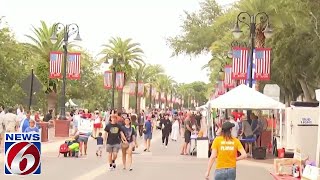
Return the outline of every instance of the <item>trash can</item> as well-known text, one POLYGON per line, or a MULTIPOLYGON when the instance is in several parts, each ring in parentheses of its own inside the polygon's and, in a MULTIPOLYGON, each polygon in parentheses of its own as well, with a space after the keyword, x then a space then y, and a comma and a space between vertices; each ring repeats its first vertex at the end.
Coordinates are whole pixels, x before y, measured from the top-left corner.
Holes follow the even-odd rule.
POLYGON ((48 142, 48 133, 49 123, 47 122, 39 122, 38 124, 41 129, 40 128, 41 138, 41 142, 48 142))

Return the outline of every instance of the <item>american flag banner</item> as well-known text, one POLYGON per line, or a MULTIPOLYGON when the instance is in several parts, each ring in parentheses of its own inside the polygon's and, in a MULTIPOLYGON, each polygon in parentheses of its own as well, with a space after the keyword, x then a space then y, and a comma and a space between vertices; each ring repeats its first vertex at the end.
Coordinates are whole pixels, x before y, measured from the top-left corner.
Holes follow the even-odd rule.
POLYGON ((215 91, 214 95, 214 99, 219 97, 220 96, 219 93, 218 87, 215 91))
POLYGON ((138 94, 139 96, 143 96, 144 92, 144 83, 142 82, 138 82, 138 94))
POLYGON ((266 81, 270 80, 270 76, 271 56, 271 49, 269 48, 256 48, 255 51, 255 70, 254 79, 259 81, 266 81))
POLYGON ((234 80, 232 78, 232 66, 230 65, 226 65, 225 67, 225 71, 224 86, 226 88, 233 88, 234 86, 234 80))
POLYGON ((117 90, 122 90, 124 86, 124 72, 117 72, 116 75, 116 86, 117 90))
POLYGON ((165 93, 163 92, 161 92, 161 100, 164 101, 165 101, 165 93))
POLYGON ((105 71, 104 74, 104 88, 107 89, 112 89, 112 71, 105 71))
POLYGON ((81 66, 80 62, 81 58, 81 53, 68 53, 67 66, 67 78, 73 80, 79 80, 80 78, 80 72, 81 66))
POLYGON ((219 81, 218 84, 218 88, 217 86, 218 92, 218 94, 221 95, 225 94, 226 90, 224 86, 224 82, 223 81, 219 81))
POLYGON ((172 96, 172 103, 176 103, 176 97, 174 96, 172 96))
POLYGON ((233 56, 232 73, 232 79, 238 79, 236 80, 242 79, 246 79, 247 75, 248 65, 248 48, 237 47, 233 47, 233 56))
POLYGON ((134 96, 136 91, 136 82, 130 82, 129 85, 129 95, 134 96))
POLYGON ((156 88, 152 88, 152 96, 155 97, 157 93, 156 90, 156 88))
POLYGON ((49 78, 53 79, 56 78, 62 78, 61 70, 63 59, 63 53, 61 52, 50 52, 50 57, 49 62, 50 60, 50 65, 49 78))

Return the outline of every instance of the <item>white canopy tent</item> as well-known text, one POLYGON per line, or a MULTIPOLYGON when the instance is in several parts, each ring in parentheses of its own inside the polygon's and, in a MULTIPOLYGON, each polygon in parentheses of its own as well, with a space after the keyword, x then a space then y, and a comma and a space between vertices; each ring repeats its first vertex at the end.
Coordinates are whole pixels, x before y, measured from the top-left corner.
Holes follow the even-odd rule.
POLYGON ((280 146, 282 146, 282 136, 283 132, 282 123, 282 110, 286 108, 284 104, 273 99, 249 87, 245 85, 240 85, 235 88, 213 100, 209 101, 209 107, 211 108, 226 109, 243 109, 248 110, 246 109, 261 110, 280 110, 280 146))

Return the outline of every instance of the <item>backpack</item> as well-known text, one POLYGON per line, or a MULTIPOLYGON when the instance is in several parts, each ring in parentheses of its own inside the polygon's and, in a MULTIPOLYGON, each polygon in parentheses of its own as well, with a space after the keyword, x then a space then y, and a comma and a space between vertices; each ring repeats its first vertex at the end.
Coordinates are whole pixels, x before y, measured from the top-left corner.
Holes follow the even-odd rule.
POLYGON ((65 144, 60 145, 59 152, 58 158, 60 154, 65 154, 65 155, 69 152, 69 148, 67 143, 63 143, 65 144))

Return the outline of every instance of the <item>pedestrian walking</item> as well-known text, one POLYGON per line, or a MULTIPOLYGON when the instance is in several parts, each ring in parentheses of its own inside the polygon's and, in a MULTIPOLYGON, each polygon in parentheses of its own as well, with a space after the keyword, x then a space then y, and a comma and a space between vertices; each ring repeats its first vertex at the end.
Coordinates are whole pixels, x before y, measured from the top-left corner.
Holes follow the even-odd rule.
POLYGON ((186 117, 184 121, 185 128, 184 132, 184 136, 185 140, 182 146, 181 155, 188 155, 190 151, 189 148, 190 150, 191 135, 194 130, 195 129, 192 129, 191 117, 191 113, 189 112, 188 112, 186 117))
POLYGON ((3 121, 4 121, 3 123, 5 127, 5 132, 9 132, 8 133, 12 132, 16 132, 16 130, 19 125, 19 123, 17 115, 13 113, 14 111, 14 109, 13 108, 9 108, 7 113, 3 116, 3 121))
POLYGON ((145 142, 145 147, 144 152, 148 151, 149 153, 150 151, 151 144, 152 136, 153 131, 152 133, 153 127, 154 125, 152 123, 151 118, 149 115, 147 118, 147 121, 145 122, 143 130, 145 142))
POLYGON ((115 162, 117 158, 118 153, 121 147, 120 145, 121 141, 126 142, 128 142, 127 141, 123 132, 121 125, 117 123, 117 116, 118 115, 115 114, 111 115, 111 122, 106 126, 104 130, 105 130, 106 148, 108 154, 109 170, 113 170, 116 168, 116 164, 115 162))
POLYGON ((177 141, 178 137, 180 133, 180 126, 178 117, 175 116, 173 119, 172 129, 171 136, 171 140, 173 141, 177 141))
POLYGON ((168 143, 169 136, 172 130, 172 124, 170 120, 169 119, 169 114, 165 114, 164 119, 163 118, 160 122, 160 126, 162 129, 162 143, 167 149, 168 143))
POLYGON ((145 121, 145 117, 144 110, 143 110, 139 113, 138 117, 139 131, 139 136, 142 137, 143 133, 143 128, 145 121))
POLYGON ((126 119, 125 117, 125 126, 123 127, 123 131, 127 141, 127 143, 122 143, 122 156, 123 164, 123 168, 125 171, 127 167, 129 167, 129 171, 132 171, 132 160, 133 162, 132 156, 132 152, 136 145, 135 146, 136 138, 136 132, 134 128, 131 124, 131 120, 127 117, 126 119))
POLYGON ((97 145, 96 156, 100 156, 101 158, 102 154, 103 147, 104 145, 103 146, 104 142, 102 135, 102 132, 99 132, 98 136, 93 138, 96 139, 97 145))
POLYGON ((221 136, 215 138, 211 148, 212 149, 212 153, 210 157, 206 173, 205 174, 205 178, 208 179, 210 174, 211 169, 214 162, 216 161, 215 175, 214 179, 217 180, 235 180, 236 178, 236 163, 237 161, 245 159, 247 156, 246 152, 243 147, 240 141, 236 138, 232 137, 232 133, 231 131, 234 126, 236 126, 232 123, 230 122, 226 122, 222 125, 222 129, 221 136), (238 158, 236 155, 238 151, 242 154, 238 158))

